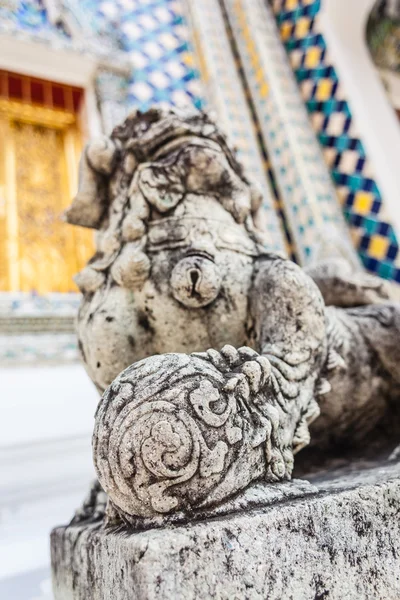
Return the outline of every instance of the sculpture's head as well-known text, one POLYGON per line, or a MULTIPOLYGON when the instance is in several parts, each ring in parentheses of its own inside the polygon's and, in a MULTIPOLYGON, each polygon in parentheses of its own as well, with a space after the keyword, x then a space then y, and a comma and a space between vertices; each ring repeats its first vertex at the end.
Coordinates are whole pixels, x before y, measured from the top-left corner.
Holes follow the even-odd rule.
MULTIPOLYGON (((129 294, 135 298, 118 317, 125 329, 129 328, 128 321, 135 321, 130 332, 142 350, 133 352, 120 346, 121 331, 112 351, 126 355, 126 362, 117 364, 120 370, 139 358, 158 352, 200 350, 205 346, 220 346, 227 342, 242 344, 246 342, 243 332, 247 306, 247 293, 250 285, 254 260, 266 246, 256 225, 261 217, 262 194, 249 183, 240 165, 214 121, 205 112, 183 113, 155 109, 145 113, 135 112, 109 136, 88 145, 81 161, 79 193, 65 216, 69 222, 97 229, 97 251, 85 269, 77 275, 76 282, 84 294, 86 304, 91 303, 90 316, 97 315, 92 305, 100 303, 94 298, 101 292, 103 309, 105 295, 114 296, 114 305, 122 306, 129 294), (221 339, 209 335, 210 316, 199 310, 204 308, 215 314, 221 339), (180 342, 172 330, 178 323, 185 331, 186 345, 180 342), (231 322, 237 323, 238 335, 224 333, 231 322), (143 316, 132 320, 133 310, 143 316), (225 315, 227 325, 223 325, 220 315, 225 315), (141 331, 141 323, 147 323, 146 331, 141 331), (121 291, 117 302, 115 287, 121 291)), ((118 372, 115 368, 98 386, 104 388, 118 372)), ((93 320, 89 320, 85 326, 93 328, 93 320)), ((81 332, 84 317, 81 310, 81 332)))
POLYGON ((214 122, 204 113, 181 114, 174 111, 151 110, 146 113, 137 112, 114 130, 111 137, 90 143, 82 160, 80 190, 66 217, 69 222, 98 229, 97 251, 88 268, 78 275, 77 282, 84 292, 93 292, 107 274, 120 286, 138 290, 150 275, 153 259, 162 252, 177 256, 169 277, 172 294, 182 304, 189 307, 204 307, 216 298, 221 289, 222 267, 217 265, 217 255, 226 252, 252 256, 258 256, 262 239, 254 224, 257 219, 262 198, 260 192, 248 182, 240 165, 214 122))

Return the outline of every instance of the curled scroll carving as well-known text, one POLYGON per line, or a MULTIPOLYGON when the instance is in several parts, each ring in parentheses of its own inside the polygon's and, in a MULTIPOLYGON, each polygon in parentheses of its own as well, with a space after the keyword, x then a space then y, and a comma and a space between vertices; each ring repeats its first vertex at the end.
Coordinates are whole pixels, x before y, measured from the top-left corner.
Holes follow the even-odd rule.
POLYGON ((170 354, 148 358, 126 369, 107 390, 97 411, 93 446, 95 465, 99 480, 112 502, 128 521, 130 516, 151 516, 176 510, 183 510, 210 504, 245 487, 249 482, 262 476, 271 481, 290 476, 292 460, 286 462, 279 448, 280 407, 269 406, 265 395, 270 384, 271 368, 268 360, 248 348, 236 349, 227 346, 218 353, 214 351, 196 355, 170 354))

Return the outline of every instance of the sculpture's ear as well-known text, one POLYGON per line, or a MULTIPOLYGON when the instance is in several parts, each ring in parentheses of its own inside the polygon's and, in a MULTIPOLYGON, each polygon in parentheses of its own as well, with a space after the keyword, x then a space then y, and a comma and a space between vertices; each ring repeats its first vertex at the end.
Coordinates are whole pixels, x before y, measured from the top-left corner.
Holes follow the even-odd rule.
POLYGON ((86 146, 81 157, 79 168, 79 179, 78 192, 71 206, 64 212, 64 219, 71 224, 97 229, 99 228, 106 209, 106 183, 114 168, 116 162, 117 150, 113 140, 103 135, 102 137, 92 141, 86 146))

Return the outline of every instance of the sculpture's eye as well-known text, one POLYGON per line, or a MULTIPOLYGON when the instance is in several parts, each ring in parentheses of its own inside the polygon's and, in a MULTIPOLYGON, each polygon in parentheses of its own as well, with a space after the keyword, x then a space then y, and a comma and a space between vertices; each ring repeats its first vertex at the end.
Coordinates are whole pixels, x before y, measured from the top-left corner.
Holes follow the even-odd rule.
POLYGON ((191 308, 197 308, 205 306, 209 304, 218 296, 221 285, 221 279, 216 266, 211 260, 201 256, 188 256, 177 263, 171 274, 170 284, 173 296, 182 304, 191 308))
POLYGON ((176 206, 183 198, 185 190, 182 181, 182 175, 176 163, 171 160, 175 157, 168 157, 171 164, 167 162, 155 163, 147 166, 141 170, 139 178, 139 188, 142 193, 148 202, 161 213, 167 212, 176 206))
POLYGON ((149 203, 161 213, 166 213, 176 207, 183 199, 187 193, 193 193, 213 196, 218 198, 219 202, 231 213, 237 222, 242 223, 250 213, 252 200, 251 188, 238 176, 229 163, 225 155, 217 145, 195 142, 164 156, 159 156, 156 161, 142 166, 140 171, 139 182, 140 191, 149 203))

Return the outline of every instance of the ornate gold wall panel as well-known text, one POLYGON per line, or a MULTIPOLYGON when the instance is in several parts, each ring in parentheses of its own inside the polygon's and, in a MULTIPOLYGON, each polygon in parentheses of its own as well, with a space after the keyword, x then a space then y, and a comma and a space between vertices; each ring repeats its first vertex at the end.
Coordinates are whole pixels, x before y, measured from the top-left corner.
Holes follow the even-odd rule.
POLYGON ((76 191, 76 176, 80 144, 80 138, 73 114, 62 111, 32 107, 22 103, 11 102, 1 101, 0 110, 0 135, 4 142, 0 162, 0 290, 6 290, 43 293, 50 292, 67 292, 76 290, 72 277, 85 263, 92 252, 92 233, 86 230, 78 231, 62 222, 60 218, 63 211, 70 203, 71 197, 76 191))
POLYGON ((4 290, 9 289, 8 280, 8 267, 6 246, 7 238, 7 228, 6 213, 7 207, 6 196, 7 192, 6 187, 6 146, 8 123, 0 117, 0 290, 4 290))

